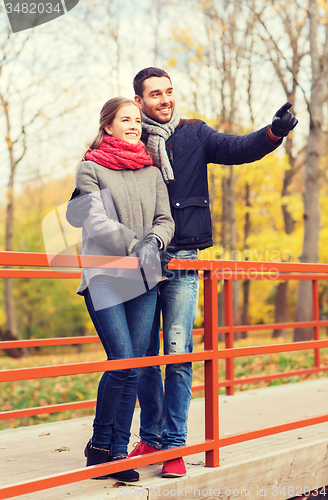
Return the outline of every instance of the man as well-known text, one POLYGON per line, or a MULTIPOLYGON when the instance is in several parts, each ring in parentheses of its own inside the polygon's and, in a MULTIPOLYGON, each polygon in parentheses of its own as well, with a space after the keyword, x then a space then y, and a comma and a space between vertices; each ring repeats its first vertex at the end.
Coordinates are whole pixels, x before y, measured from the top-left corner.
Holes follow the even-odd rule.
MULTIPOLYGON (((274 150, 297 124, 297 119, 287 110, 292 106, 288 102, 278 110, 271 124, 254 133, 243 136, 235 136, 219 133, 200 120, 181 120, 176 109, 172 83, 168 74, 161 69, 150 67, 140 71, 134 79, 135 100, 141 105, 143 117, 143 140, 156 165, 160 168, 168 188, 172 214, 175 224, 175 235, 167 249, 169 256, 176 259, 197 259, 197 250, 213 246, 207 172, 207 163, 229 164, 241 164, 256 161, 274 150)), ((159 366, 140 368, 138 380, 138 396, 141 408, 140 421, 140 434, 141 440, 129 456, 135 456, 163 449, 185 446, 187 434, 187 420, 191 397, 192 371, 191 363, 167 364, 165 375, 165 395, 159 366)), ((163 319, 164 354, 186 353, 193 351, 192 332, 197 309, 198 293, 198 272, 176 270, 167 272, 168 279, 160 288, 151 342, 146 355, 158 355, 159 349, 160 311, 163 319)), ((162 477, 178 477, 187 474, 182 457, 163 462, 162 477)))

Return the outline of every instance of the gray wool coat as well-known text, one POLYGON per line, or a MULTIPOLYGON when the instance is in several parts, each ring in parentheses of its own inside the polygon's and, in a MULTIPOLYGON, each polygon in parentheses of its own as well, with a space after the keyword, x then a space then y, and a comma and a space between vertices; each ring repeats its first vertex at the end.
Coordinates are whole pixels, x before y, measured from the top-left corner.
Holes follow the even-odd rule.
MULTIPOLYGON (((76 187, 80 189, 81 194, 90 194, 92 201, 92 206, 88 216, 83 222, 82 237, 82 255, 107 255, 126 256, 130 255, 135 244, 150 233, 159 237, 165 247, 169 244, 174 234, 174 224, 171 214, 167 189, 159 169, 153 166, 146 166, 141 169, 133 170, 113 170, 91 161, 84 161, 79 164, 76 173, 76 187)), ((133 272, 136 280, 140 277, 140 271, 117 269, 83 268, 81 282, 77 293, 83 294, 91 278, 98 274, 133 278, 133 272)))

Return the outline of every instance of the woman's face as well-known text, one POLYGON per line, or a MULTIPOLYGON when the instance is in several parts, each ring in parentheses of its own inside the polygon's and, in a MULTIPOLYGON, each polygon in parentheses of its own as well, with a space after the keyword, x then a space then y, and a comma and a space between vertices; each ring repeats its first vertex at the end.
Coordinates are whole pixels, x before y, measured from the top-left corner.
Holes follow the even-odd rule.
POLYGON ((128 104, 123 106, 118 110, 112 123, 104 128, 107 133, 113 137, 126 141, 130 143, 135 144, 139 141, 141 134, 141 116, 140 111, 136 105, 132 104, 128 104))

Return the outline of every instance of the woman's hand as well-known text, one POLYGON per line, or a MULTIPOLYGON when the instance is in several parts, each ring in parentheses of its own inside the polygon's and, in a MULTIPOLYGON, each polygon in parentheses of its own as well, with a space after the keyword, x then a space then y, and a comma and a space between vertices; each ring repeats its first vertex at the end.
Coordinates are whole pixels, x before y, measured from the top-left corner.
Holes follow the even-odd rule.
POLYGON ((145 270, 151 270, 155 265, 158 270, 160 269, 160 257, 159 252, 160 242, 154 234, 149 234, 142 240, 141 240, 133 247, 132 252, 136 254, 140 259, 140 266, 145 270))

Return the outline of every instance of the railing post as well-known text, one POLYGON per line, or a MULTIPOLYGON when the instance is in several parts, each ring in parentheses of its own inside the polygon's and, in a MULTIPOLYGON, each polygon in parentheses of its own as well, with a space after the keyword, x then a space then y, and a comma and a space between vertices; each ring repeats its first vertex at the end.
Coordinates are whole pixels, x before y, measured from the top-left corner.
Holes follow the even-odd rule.
MULTIPOLYGON (((319 310, 319 301, 318 284, 318 280, 316 279, 312 281, 312 292, 313 314, 313 320, 317 322, 315 326, 314 325, 313 336, 314 340, 320 340, 320 327, 319 323, 320 319, 319 310)), ((314 352, 314 365, 316 368, 320 368, 320 349, 315 347, 314 352)))
POLYGON ((219 466, 219 390, 218 379, 219 375, 218 364, 218 312, 217 289, 217 275, 211 271, 204 271, 204 349, 213 351, 212 359, 205 360, 205 439, 214 440, 214 448, 206 452, 206 467, 215 467, 219 466))
MULTIPOLYGON (((225 348, 233 348, 234 346, 233 316, 233 283, 232 278, 224 280, 224 316, 225 326, 229 327, 229 331, 225 335, 225 348)), ((226 379, 231 381, 226 388, 226 395, 234 395, 234 358, 226 358, 226 379)))

